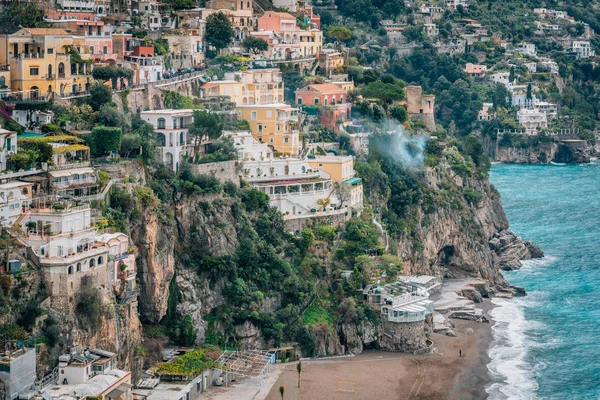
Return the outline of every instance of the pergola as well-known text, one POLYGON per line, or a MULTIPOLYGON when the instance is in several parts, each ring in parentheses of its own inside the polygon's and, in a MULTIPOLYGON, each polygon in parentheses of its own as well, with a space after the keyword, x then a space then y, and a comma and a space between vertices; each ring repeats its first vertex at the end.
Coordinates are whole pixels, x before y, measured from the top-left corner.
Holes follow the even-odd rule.
POLYGON ((222 353, 216 362, 217 366, 216 368, 221 370, 228 374, 240 376, 246 378, 258 378, 261 382, 270 371, 275 358, 275 353, 267 350, 253 350, 233 351, 227 350, 222 353))

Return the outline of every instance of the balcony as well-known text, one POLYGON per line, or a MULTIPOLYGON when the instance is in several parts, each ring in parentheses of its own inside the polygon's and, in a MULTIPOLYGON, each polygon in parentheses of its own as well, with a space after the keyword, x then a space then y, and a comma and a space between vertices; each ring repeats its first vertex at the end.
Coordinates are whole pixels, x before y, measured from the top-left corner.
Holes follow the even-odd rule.
POLYGON ((76 179, 68 180, 66 181, 54 182, 54 187, 57 188, 67 188, 73 186, 81 185, 94 184, 97 182, 95 176, 94 178, 76 179))

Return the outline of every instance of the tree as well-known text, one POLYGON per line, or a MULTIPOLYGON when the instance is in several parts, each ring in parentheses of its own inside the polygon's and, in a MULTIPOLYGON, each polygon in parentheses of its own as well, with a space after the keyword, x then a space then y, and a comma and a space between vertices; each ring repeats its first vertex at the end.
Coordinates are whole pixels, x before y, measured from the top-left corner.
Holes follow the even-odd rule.
POLYGON ((510 83, 514 82, 515 78, 516 78, 515 71, 515 70, 514 66, 510 68, 509 77, 509 81, 510 83))
POLYGON ((92 131, 92 138, 96 153, 102 155, 112 152, 118 152, 121 147, 122 129, 115 127, 106 127, 101 125, 95 127, 92 131))
POLYGON ((302 362, 301 360, 297 363, 296 367, 298 374, 298 388, 300 388, 300 381, 302 369, 302 362))
POLYGON ((113 66, 95 66, 92 72, 92 76, 95 80, 99 81, 106 82, 112 79, 115 75, 115 67, 113 66))
POLYGON ((507 90, 505 85, 500 83, 498 83, 495 88, 493 99, 493 104, 496 109, 501 108, 499 107, 506 108, 507 108, 507 99, 509 95, 508 90, 507 90))
POLYGON ((193 114, 193 123, 189 128, 188 132, 194 136, 194 156, 198 153, 199 147, 203 138, 206 137, 210 139, 216 139, 221 135, 224 125, 220 118, 217 114, 202 110, 195 110, 193 114))
POLYGON ((279 392, 281 396, 281 399, 283 400, 284 396, 284 392, 285 390, 284 386, 280 386, 279 388, 279 392))
POLYGON ((330 26, 326 34, 328 37, 335 40, 339 48, 342 42, 346 41, 351 38, 352 32, 348 28, 341 26, 330 26))
POLYGON ((164 96, 164 104, 166 109, 189 109, 196 108, 193 103, 193 99, 191 97, 182 95, 181 93, 174 91, 167 91, 164 96))
POLYGON ((7 2, 0 14, 0 34, 11 34, 22 28, 44 27, 48 26, 44 21, 44 12, 36 3, 24 2, 7 2))
POLYGON ((374 98, 382 101, 386 116, 389 120, 389 106, 395 101, 399 101, 405 98, 405 94, 403 88, 395 84, 384 83, 380 81, 376 81, 371 83, 365 88, 362 91, 362 95, 367 98, 374 98))
POLYGON ((248 36, 242 43, 242 46, 250 52, 255 55, 268 50, 268 42, 264 39, 252 36, 248 36))
POLYGON ((417 24, 419 25, 414 25, 406 27, 402 32, 402 34, 406 39, 409 42, 421 42, 425 39, 424 26, 421 24, 417 24))
POLYGON ((390 109, 390 116, 400 123, 404 123, 408 118, 408 113, 406 108, 402 106, 392 106, 390 109))
POLYGON ((206 39, 209 44, 215 47, 218 54, 222 48, 226 48, 232 41, 235 35, 235 32, 232 27, 231 23, 226 15, 221 12, 210 14, 206 21, 206 39))
POLYGON ((119 152, 122 156, 126 157, 130 156, 133 151, 141 149, 141 135, 133 133, 129 133, 122 136, 121 147, 119 152))
POLYGON ((131 120, 121 111, 114 107, 110 104, 105 104, 101 106, 98 116, 98 122, 103 125, 111 127, 119 127, 124 131, 128 131, 131 127, 131 120))
POLYGON ((526 97, 526 98, 529 102, 531 101, 533 97, 532 96, 532 86, 530 82, 527 86, 526 97))
POLYGON ((94 111, 99 111, 102 105, 112 102, 112 92, 110 88, 103 84, 97 83, 92 86, 90 92, 90 96, 88 100, 88 103, 94 111))

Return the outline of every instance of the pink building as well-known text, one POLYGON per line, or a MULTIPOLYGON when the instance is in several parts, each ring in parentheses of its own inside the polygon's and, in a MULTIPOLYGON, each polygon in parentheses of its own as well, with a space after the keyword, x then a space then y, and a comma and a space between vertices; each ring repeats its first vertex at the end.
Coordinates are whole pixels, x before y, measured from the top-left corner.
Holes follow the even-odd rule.
POLYGON ((487 70, 487 66, 483 65, 468 63, 467 62, 465 69, 465 71, 469 76, 474 77, 485 77, 487 70))
POLYGON ((267 11, 264 15, 258 18, 258 31, 273 31, 278 33, 289 32, 298 30, 296 23, 296 18, 292 15, 288 13, 284 12, 267 11))
POLYGON ((154 47, 150 46, 133 46, 133 51, 131 55, 137 57, 154 57, 154 47))
POLYGON ((312 105, 325 106, 319 109, 319 118, 322 126, 333 131, 338 132, 339 128, 338 122, 344 122, 351 117, 351 110, 352 104, 346 101, 348 92, 339 85, 330 83, 318 84, 310 85, 295 92, 296 98, 296 104, 301 105, 312 105))

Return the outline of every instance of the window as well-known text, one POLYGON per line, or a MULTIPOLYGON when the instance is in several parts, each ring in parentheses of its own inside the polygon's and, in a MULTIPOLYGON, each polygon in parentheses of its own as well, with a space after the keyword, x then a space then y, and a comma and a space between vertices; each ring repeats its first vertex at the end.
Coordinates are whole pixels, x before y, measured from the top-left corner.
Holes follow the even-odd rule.
POLYGON ((272 110, 271 112, 270 110, 266 112, 266 117, 268 118, 272 118, 272 110))
POLYGON ((90 50, 91 54, 95 54, 94 51, 94 49, 95 51, 94 46, 90 46, 90 50))
POLYGON ((157 125, 158 129, 165 129, 166 125, 166 122, 164 118, 159 118, 157 121, 157 125))
POLYGON ((274 142, 274 138, 271 137, 269 140, 270 143, 273 143, 274 142))
POLYGON ((107 46, 103 46, 103 54, 108 54, 108 48, 107 46))
POLYGON ((258 127, 258 132, 261 133, 263 132, 263 126, 259 124, 258 127))
POLYGON ((57 255, 59 256, 63 256, 63 246, 57 246, 57 255))
POLYGON ((318 99, 314 99, 314 103, 315 105, 319 104, 319 100, 318 99))
POLYGON ((30 75, 35 76, 39 75, 39 68, 37 67, 31 67, 30 70, 30 75))
POLYGON ((289 141, 289 140, 286 136, 284 139, 284 143, 288 143, 289 141))
POLYGON ((47 51, 48 54, 53 54, 53 48, 48 48, 47 51))
POLYGON ((276 127, 277 131, 280 131, 281 129, 281 125, 277 125, 276 127))
POLYGON ((252 111, 251 114, 251 120, 256 120, 257 118, 257 113, 256 111, 252 111))
POLYGON ((302 105, 302 98, 298 98, 297 103, 300 105, 302 105))
POLYGON ((96 264, 101 265, 103 264, 103 257, 101 256, 99 257, 98 258, 98 263, 96 264))

